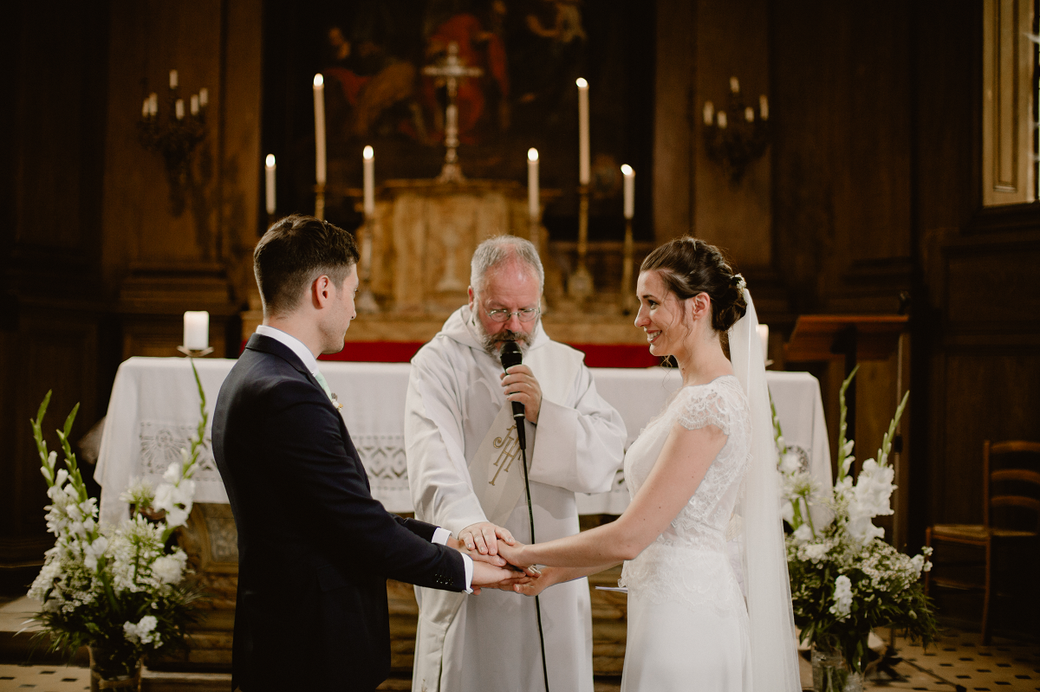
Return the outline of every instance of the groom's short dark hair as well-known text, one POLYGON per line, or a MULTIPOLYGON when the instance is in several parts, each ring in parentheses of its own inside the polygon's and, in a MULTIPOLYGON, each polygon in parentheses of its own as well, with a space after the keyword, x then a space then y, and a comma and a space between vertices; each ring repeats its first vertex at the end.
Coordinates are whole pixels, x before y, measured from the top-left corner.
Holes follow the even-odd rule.
POLYGON ((359 258, 359 252, 352 234, 328 222, 309 216, 294 214, 275 222, 259 241, 254 251, 254 272, 261 296, 265 316, 290 313, 297 308, 305 290, 319 276, 326 275, 339 287, 359 258))

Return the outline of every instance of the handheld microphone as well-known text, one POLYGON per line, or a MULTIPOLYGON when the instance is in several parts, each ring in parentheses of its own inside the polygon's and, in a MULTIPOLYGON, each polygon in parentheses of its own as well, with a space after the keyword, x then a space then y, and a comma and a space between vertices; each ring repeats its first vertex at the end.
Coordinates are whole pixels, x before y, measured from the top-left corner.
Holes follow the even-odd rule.
MULTIPOLYGON (((522 363, 522 352, 518 344, 514 341, 508 341, 503 343, 501 354, 501 362, 504 370, 522 363)), ((522 450, 526 450, 526 439, 524 405, 521 402, 512 401, 513 417, 515 421, 519 445, 522 450)))

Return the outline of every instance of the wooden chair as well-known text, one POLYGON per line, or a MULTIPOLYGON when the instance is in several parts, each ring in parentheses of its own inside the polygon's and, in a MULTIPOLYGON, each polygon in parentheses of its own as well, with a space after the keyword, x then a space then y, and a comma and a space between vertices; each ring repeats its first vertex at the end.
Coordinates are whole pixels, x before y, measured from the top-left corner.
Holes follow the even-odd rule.
POLYGON ((985 557, 983 583, 934 574, 934 570, 925 573, 926 594, 932 585, 966 589, 981 589, 984 593, 981 629, 982 643, 987 645, 990 640, 989 618, 994 590, 993 565, 996 551, 1008 544, 1024 545, 1027 549, 1031 546, 1035 556, 1040 534, 1040 442, 1008 441, 993 443, 986 440, 983 449, 983 485, 984 509, 982 525, 964 525, 960 524, 934 525, 926 529, 926 546, 933 546, 933 542, 944 542, 983 548, 985 557))

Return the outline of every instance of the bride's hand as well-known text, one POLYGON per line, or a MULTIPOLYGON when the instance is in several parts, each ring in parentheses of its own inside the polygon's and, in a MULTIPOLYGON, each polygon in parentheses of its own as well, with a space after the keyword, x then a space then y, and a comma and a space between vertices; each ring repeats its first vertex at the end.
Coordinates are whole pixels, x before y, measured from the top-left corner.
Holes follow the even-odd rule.
POLYGON ((498 543, 499 556, 505 559, 506 562, 524 571, 533 576, 537 575, 537 570, 531 570, 532 563, 524 558, 523 554, 524 544, 517 542, 511 545, 503 542, 498 543))
POLYGON ((548 567, 542 567, 537 575, 530 579, 524 582, 515 584, 512 589, 519 594, 531 597, 537 596, 548 587, 556 583, 559 572, 558 568, 548 567))

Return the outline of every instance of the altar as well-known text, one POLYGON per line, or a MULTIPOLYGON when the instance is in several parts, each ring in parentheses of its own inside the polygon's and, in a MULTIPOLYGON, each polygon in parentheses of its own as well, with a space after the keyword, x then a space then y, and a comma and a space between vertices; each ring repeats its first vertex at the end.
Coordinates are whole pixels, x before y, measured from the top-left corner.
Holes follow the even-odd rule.
MULTIPOLYGON (((198 425, 199 395, 187 358, 131 358, 120 365, 113 387, 94 476, 101 487, 100 520, 117 523, 128 511, 118 498, 133 478, 144 477, 158 483, 170 462, 179 461, 198 425)), ((407 513, 413 510, 408 487, 404 442, 404 405, 410 363, 362 363, 323 361, 320 368, 343 406, 341 412, 370 479, 373 493, 391 512, 407 513)), ((767 380, 787 444, 799 453, 819 484, 826 488, 831 482, 830 452, 818 380, 808 373, 767 371, 767 380)), ((676 369, 658 368, 591 368, 598 392, 620 412, 628 431, 627 447, 680 386, 680 375, 676 369)), ((196 474, 196 503, 228 503, 227 497, 214 461, 208 431, 196 474)), ((628 504, 628 492, 620 468, 612 492, 579 496, 578 508, 581 514, 620 514, 628 504)), ((235 361, 230 359, 195 359, 211 417, 219 388, 235 361)))

